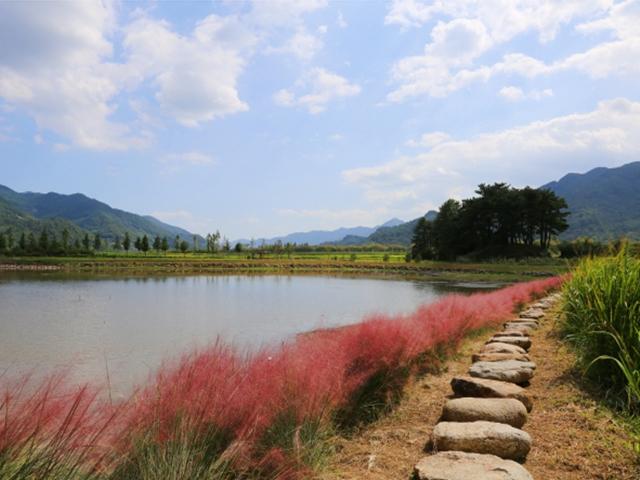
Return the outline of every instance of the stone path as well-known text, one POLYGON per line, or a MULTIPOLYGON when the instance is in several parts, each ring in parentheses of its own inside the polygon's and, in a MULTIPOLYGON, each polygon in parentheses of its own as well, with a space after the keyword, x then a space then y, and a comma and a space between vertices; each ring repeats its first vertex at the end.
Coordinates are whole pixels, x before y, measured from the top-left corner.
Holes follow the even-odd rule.
POLYGON ((532 437, 522 429, 533 406, 526 389, 535 374, 536 365, 527 353, 532 344, 532 336, 545 316, 545 310, 551 308, 560 297, 557 293, 541 299, 519 314, 519 318, 513 319, 505 323, 503 332, 495 334, 472 358, 473 362, 466 376, 457 376, 452 379, 451 386, 455 397, 445 404, 440 421, 434 428, 430 443, 434 454, 422 458, 414 467, 414 479, 422 480, 532 480, 533 478, 523 466, 532 444, 532 437))

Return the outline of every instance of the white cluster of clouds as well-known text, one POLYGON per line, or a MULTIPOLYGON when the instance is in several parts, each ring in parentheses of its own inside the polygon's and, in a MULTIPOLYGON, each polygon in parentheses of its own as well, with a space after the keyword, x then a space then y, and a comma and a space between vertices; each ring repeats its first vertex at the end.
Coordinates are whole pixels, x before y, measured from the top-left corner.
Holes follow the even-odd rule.
POLYGON ((521 88, 513 86, 504 86, 499 92, 500 96, 511 102, 517 102, 529 99, 537 101, 553 96, 553 90, 549 88, 542 90, 533 89, 527 92, 523 91, 521 88))
POLYGON ((558 178, 570 171, 584 171, 597 166, 613 166, 637 159, 640 154, 640 103, 624 99, 601 101, 592 112, 576 113, 484 134, 461 140, 456 140, 441 132, 429 133, 411 142, 411 146, 422 147, 426 150, 414 155, 401 156, 382 165, 345 170, 342 177, 349 183, 361 187, 369 198, 377 202, 386 201, 385 206, 389 207, 401 205, 403 201, 429 197, 435 199, 460 198, 471 194, 478 183, 507 178, 516 184, 537 186, 553 178, 558 178))
POLYGON ((316 114, 324 111, 328 103, 336 99, 353 96, 359 94, 361 90, 360 86, 349 82, 346 78, 321 68, 313 68, 297 81, 293 89, 283 89, 279 91, 273 96, 276 103, 282 106, 290 107, 297 106, 305 108, 312 114, 316 114), (298 91, 306 93, 294 93, 294 90, 298 91))
POLYGON ((8 104, 24 109, 36 122, 39 128, 53 131, 82 147, 101 149, 112 148, 124 148, 143 145, 146 141, 145 137, 133 133, 127 125, 109 120, 117 109, 113 99, 121 89, 113 66, 106 61, 113 54, 113 47, 107 36, 115 29, 115 10, 108 4, 84 2, 66 4, 64 9, 52 2, 39 3, 37 10, 28 2, 1 2, 0 7, 0 95, 8 104))
MULTIPOLYGON (((125 149, 148 146, 158 125, 158 117, 170 118, 187 127, 195 127, 209 121, 248 110, 250 106, 242 98, 238 89, 238 80, 252 56, 257 52, 292 55, 307 62, 323 47, 322 37, 327 30, 326 25, 313 34, 306 30, 302 16, 328 5, 326 0, 294 0, 254 1, 246 12, 223 16, 210 15, 200 20, 190 32, 181 35, 168 21, 153 18, 148 12, 138 9, 123 22, 118 2, 104 1, 45 2, 35 7, 28 2, 0 2, 0 97, 6 104, 24 111, 33 118, 41 131, 49 131, 72 145, 96 150, 125 149), (292 32, 284 44, 276 47, 268 46, 272 36, 292 32), (150 89, 154 102, 143 101, 143 89, 150 89), (136 121, 125 121, 126 114, 136 116, 136 121)), ((322 69, 323 77, 311 85, 313 91, 300 102, 315 112, 324 109, 329 101, 353 90, 328 71, 322 69), (339 91, 333 94, 324 91, 333 82, 339 91)))
POLYGON ((387 101, 400 102, 418 96, 444 97, 475 82, 485 82, 498 75, 516 75, 529 78, 570 70, 578 71, 595 78, 611 75, 628 75, 640 73, 640 63, 635 60, 640 53, 640 0, 632 0, 616 3, 610 0, 570 0, 559 2, 540 0, 488 0, 481 2, 469 0, 453 0, 445 2, 425 2, 418 0, 395 0, 385 20, 386 24, 396 24, 405 29, 424 26, 438 14, 451 19, 438 21, 431 31, 431 38, 421 54, 404 58, 395 63, 390 74, 397 87, 387 95, 387 101), (612 37, 588 49, 548 63, 521 53, 505 54, 501 60, 492 64, 478 64, 485 53, 521 34, 537 31, 540 42, 547 43, 554 39, 559 28, 572 22, 579 22, 574 29, 584 35, 606 32, 612 37))

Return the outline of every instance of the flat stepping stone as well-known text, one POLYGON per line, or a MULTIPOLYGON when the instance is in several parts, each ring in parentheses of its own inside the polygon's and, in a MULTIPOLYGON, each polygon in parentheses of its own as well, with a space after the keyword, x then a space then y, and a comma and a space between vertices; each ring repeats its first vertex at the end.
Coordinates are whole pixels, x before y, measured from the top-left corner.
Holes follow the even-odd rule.
POLYGON ((505 460, 494 455, 480 454, 452 451, 446 451, 422 458, 414 467, 413 480, 534 480, 523 466, 511 460, 505 460))
POLYGON ((481 420, 486 421, 507 424, 516 428, 521 428, 525 423, 527 419, 527 412, 525 407, 520 401, 510 398, 480 398, 467 397, 463 398, 450 399, 444 406, 441 420, 451 422, 472 422, 481 420))
MULTIPOLYGON (((510 323, 505 324, 505 330, 501 333, 512 332, 519 332, 526 336, 530 336, 533 332, 531 327, 524 323, 514 323, 508 322, 510 323)), ((537 325, 533 328, 537 328, 537 325)))
POLYGON ((545 313, 540 309, 530 309, 520 313, 520 318, 524 318, 539 319, 545 316, 545 313))
POLYGON ((513 360, 517 361, 530 362, 531 360, 528 354, 516 353, 481 353, 477 354, 472 354, 472 362, 494 362, 508 360, 513 360))
POLYGON ((518 384, 522 384, 526 383, 533 377, 536 366, 534 362, 525 362, 513 360, 505 360, 497 362, 477 362, 472 364, 468 372, 470 376, 487 379, 496 380, 518 384))
POLYGON ((451 386, 454 393, 457 397, 496 398, 513 398, 521 402, 529 413, 532 410, 533 404, 531 399, 525 389, 517 385, 512 383, 468 376, 458 376, 451 379, 451 386))
POLYGON ((531 304, 531 308, 538 309, 543 309, 543 310, 551 308, 554 305, 550 302, 542 300, 532 305, 531 304))
POLYGON ((517 336, 511 337, 497 337, 493 336, 486 344, 495 343, 503 343, 515 345, 527 350, 531 347, 531 339, 528 337, 517 336))
POLYGON ((530 434, 506 424, 486 421, 475 421, 473 422, 440 422, 434 428, 432 436, 432 443, 435 451, 460 451, 464 452, 495 455, 501 458, 513 460, 520 460, 525 459, 531 448, 531 439, 530 434))
POLYGON ((524 348, 518 346, 518 345, 496 341, 496 342, 487 343, 483 346, 480 353, 516 353, 525 354, 526 352, 524 348))
POLYGON ((493 337, 527 337, 530 335, 525 334, 522 330, 516 329, 505 329, 504 331, 495 333, 493 337))
POLYGON ((510 329, 516 329, 520 328, 535 329, 539 328, 539 324, 537 322, 528 320, 512 320, 505 323, 503 328, 510 329))

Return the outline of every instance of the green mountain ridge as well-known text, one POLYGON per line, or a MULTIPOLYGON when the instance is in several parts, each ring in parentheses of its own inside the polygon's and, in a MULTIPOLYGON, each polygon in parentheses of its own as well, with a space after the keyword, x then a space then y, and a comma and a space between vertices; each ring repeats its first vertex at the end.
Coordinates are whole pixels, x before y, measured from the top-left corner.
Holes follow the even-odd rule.
POLYGON ((39 219, 26 212, 20 210, 5 200, 4 198, 0 197, 0 232, 5 233, 11 233, 14 242, 17 242, 19 238, 23 233, 27 235, 31 234, 38 235, 44 230, 55 232, 58 236, 63 230, 67 229, 71 238, 79 238, 84 236, 88 232, 75 224, 65 219, 59 218, 55 218, 39 219))
MULTIPOLYGON (((117 235, 122 239, 127 231, 132 238, 145 235, 150 237, 165 236, 171 241, 177 235, 191 244, 193 234, 184 229, 164 223, 150 216, 143 216, 113 208, 106 204, 79 193, 68 195, 53 193, 16 192, 5 186, 0 185, 0 231, 12 230, 14 236, 19 236, 22 232, 38 234, 45 229, 59 236, 65 227, 74 239, 87 233, 98 234, 105 240, 113 241, 117 235)), ((198 235, 198 240, 202 246, 205 240, 198 235)))
POLYGON ((574 239, 580 237, 590 237, 600 240, 609 240, 624 237, 637 240, 640 236, 640 162, 635 162, 612 168, 598 167, 583 174, 571 173, 558 180, 540 187, 549 189, 566 200, 571 214, 568 218, 569 229, 560 236, 561 239, 574 239))

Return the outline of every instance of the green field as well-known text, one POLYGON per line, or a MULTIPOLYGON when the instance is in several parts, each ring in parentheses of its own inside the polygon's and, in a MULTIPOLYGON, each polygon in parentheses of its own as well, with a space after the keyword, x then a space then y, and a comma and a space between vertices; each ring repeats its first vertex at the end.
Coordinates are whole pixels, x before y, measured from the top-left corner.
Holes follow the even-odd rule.
POLYGON ((430 261, 406 262, 404 251, 379 252, 353 250, 336 252, 293 252, 289 254, 229 252, 215 254, 189 252, 184 254, 175 252, 163 254, 150 253, 146 255, 138 253, 120 254, 106 252, 88 256, 66 257, 5 257, 0 259, 0 264, 18 266, 41 265, 56 266, 67 271, 100 272, 116 272, 142 274, 167 273, 223 273, 244 272, 267 273, 337 273, 371 275, 431 276, 435 279, 465 281, 494 281, 509 282, 562 274, 568 271, 570 263, 556 259, 528 259, 516 261, 500 261, 477 263, 430 261))

